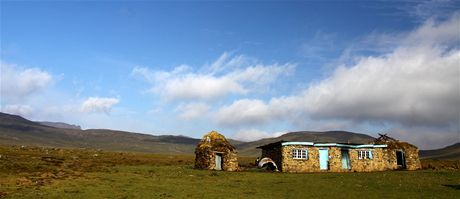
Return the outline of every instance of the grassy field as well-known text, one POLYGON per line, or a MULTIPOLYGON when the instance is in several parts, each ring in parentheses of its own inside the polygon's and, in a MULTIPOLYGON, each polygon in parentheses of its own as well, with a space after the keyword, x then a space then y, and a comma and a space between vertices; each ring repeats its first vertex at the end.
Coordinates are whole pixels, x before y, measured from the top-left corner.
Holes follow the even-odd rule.
POLYGON ((248 167, 253 158, 241 158, 241 165, 246 166, 247 171, 235 172, 224 172, 197 170, 193 169, 193 156, 182 155, 178 156, 135 153, 113 152, 108 152, 93 150, 70 150, 43 148, 0 147, 0 197, 9 198, 252 198, 256 197, 269 198, 295 198, 318 197, 360 198, 457 198, 460 194, 460 170, 423 170, 410 172, 406 171, 397 171, 366 173, 326 173, 294 174, 266 172, 248 167))

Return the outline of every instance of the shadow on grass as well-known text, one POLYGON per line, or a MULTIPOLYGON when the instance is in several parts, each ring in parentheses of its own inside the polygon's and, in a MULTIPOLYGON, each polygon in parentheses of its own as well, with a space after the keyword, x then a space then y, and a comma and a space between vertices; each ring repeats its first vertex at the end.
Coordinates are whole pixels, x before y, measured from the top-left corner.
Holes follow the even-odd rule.
POLYGON ((442 186, 448 187, 458 190, 460 190, 460 184, 448 185, 450 184, 443 184, 442 186))

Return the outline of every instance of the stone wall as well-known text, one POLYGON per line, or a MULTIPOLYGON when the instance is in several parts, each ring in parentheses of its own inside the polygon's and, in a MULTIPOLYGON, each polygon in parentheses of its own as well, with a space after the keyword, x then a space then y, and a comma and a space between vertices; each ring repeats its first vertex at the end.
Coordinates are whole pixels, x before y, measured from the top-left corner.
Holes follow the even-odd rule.
POLYGON ((398 144, 391 144, 386 148, 365 148, 359 149, 335 147, 322 147, 298 145, 279 146, 275 146, 263 149, 261 158, 268 157, 272 159, 277 165, 280 171, 287 172, 368 172, 401 169, 397 167, 396 152, 398 150, 403 150, 405 155, 406 165, 406 170, 416 170, 421 168, 417 147, 411 145, 398 142, 398 144), (319 151, 321 149, 328 149, 329 162, 328 163, 328 170, 320 170, 319 151), (299 149, 308 150, 308 159, 292 159, 292 149, 299 149), (342 169, 342 150, 347 150, 349 155, 351 169, 342 169), (372 159, 358 159, 358 150, 372 150, 372 159))
POLYGON ((196 157, 195 158, 195 168, 200 169, 214 169, 215 167, 215 153, 214 153, 208 148, 199 148, 201 149, 196 149, 195 152, 196 157))
POLYGON ((404 147, 406 162, 406 169, 409 170, 416 170, 421 169, 421 163, 419 157, 419 151, 417 147, 406 147, 405 149, 404 147))
MULTIPOLYGON (((296 145, 290 145, 288 146, 284 146, 280 149, 282 156, 280 167, 282 172, 359 172, 382 171, 387 169, 387 163, 385 160, 385 154, 382 148, 372 148, 373 159, 358 159, 358 149, 351 149, 336 147, 320 147, 296 145), (321 149, 328 149, 329 162, 328 163, 328 170, 320 170, 319 151, 321 149), (292 159, 292 149, 308 149, 308 159, 292 159), (342 169, 342 150, 348 150, 351 169, 342 169)), ((271 153, 265 153, 267 157, 274 158, 269 154, 277 154, 273 152, 271 153)))
POLYGON ((320 171, 319 162, 319 158, 318 149, 315 147, 298 145, 290 145, 288 146, 284 146, 281 148, 282 158, 281 171, 286 172, 311 172, 320 171), (297 149, 308 150, 308 159, 293 159, 292 156, 292 151, 293 149, 297 149))
POLYGON ((223 154, 222 166, 224 171, 236 171, 239 169, 237 157, 237 153, 233 151, 229 151, 228 153, 223 154))
POLYGON ((222 170, 227 171, 235 171, 239 169, 239 168, 236 151, 228 150, 214 151, 210 148, 206 148, 208 149, 202 149, 194 151, 196 155, 195 160, 195 168, 200 169, 206 169, 211 170, 215 169, 216 164, 215 159, 216 153, 222 154, 222 170))
POLYGON ((386 153, 384 153, 384 148, 370 148, 372 149, 366 148, 368 149, 349 149, 349 154, 351 165, 351 170, 349 171, 358 172, 362 172, 381 171, 388 170, 388 166, 387 160, 386 153), (358 159, 358 151, 360 150, 371 150, 372 152, 372 159, 358 159))
POLYGON ((232 146, 224 136, 215 131, 212 131, 202 137, 204 138, 200 141, 195 149, 195 168, 200 169, 207 169, 211 170, 215 169, 216 164, 215 159, 217 154, 222 154, 222 170, 227 171, 235 171, 239 169, 237 158, 237 153, 236 148, 232 146))
POLYGON ((401 142, 397 143, 385 143, 389 146, 384 151, 384 155, 386 160, 387 168, 388 169, 393 170, 400 169, 402 168, 398 168, 396 155, 396 151, 400 150, 404 152, 405 159, 406 163, 406 170, 416 170, 421 169, 421 165, 419 157, 419 152, 418 148, 412 145, 406 143, 402 143, 401 142))

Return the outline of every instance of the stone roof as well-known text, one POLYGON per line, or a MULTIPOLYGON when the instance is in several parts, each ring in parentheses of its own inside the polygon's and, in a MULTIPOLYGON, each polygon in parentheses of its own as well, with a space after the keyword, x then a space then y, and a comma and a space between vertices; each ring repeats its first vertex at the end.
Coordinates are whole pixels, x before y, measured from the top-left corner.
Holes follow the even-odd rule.
POLYGON ((225 137, 226 136, 224 136, 216 131, 212 131, 207 134, 205 134, 200 142, 198 143, 197 148, 207 148, 205 147, 217 148, 226 147, 233 150, 235 149, 235 147, 231 145, 225 137))

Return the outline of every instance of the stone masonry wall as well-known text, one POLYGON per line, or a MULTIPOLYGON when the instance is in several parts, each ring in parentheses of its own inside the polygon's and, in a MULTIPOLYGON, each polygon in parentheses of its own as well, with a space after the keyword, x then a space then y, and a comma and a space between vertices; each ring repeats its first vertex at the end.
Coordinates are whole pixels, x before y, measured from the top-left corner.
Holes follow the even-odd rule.
POLYGON ((405 155, 406 164, 407 170, 416 170, 421 168, 417 147, 410 145, 398 145, 397 147, 393 146, 386 148, 366 148, 358 149, 334 147, 320 147, 297 145, 291 145, 287 146, 278 146, 271 148, 262 150, 262 157, 270 157, 277 165, 280 171, 287 172, 365 172, 391 170, 399 169, 396 162, 396 150, 403 150, 405 155), (329 160, 328 165, 328 170, 320 170, 319 153, 319 149, 324 149, 328 149, 329 160), (292 159, 292 149, 299 149, 308 150, 308 159, 292 159), (347 150, 349 155, 351 169, 342 169, 342 150, 347 150), (372 159, 358 159, 358 150, 372 150, 372 159))
POLYGON ((387 169, 392 170, 394 170, 399 169, 397 163, 396 155, 396 151, 401 150, 404 152, 406 164, 406 170, 416 170, 421 169, 421 165, 419 157, 419 151, 417 147, 415 147, 407 145, 408 146, 392 146, 383 150, 384 155, 386 161, 387 169))
POLYGON ((237 153, 234 151, 226 150, 228 151, 212 151, 211 149, 208 149, 204 150, 196 151, 195 168, 202 169, 207 169, 212 170, 215 168, 216 164, 215 159, 216 153, 221 153, 222 155, 222 170, 227 171, 235 171, 239 169, 237 157, 237 153))
POLYGON ((290 146, 286 146, 282 147, 281 151, 282 155, 282 170, 280 171, 287 172, 313 172, 320 171, 319 160, 319 153, 317 148, 315 147, 298 145, 288 145, 290 146), (303 150, 307 149, 308 151, 308 159, 304 160, 305 159, 293 159, 292 156, 292 150, 295 149, 303 149, 303 150))
POLYGON ((407 170, 416 170, 421 169, 421 165, 419 157, 419 152, 418 148, 414 147, 407 147, 403 150, 405 150, 405 154, 407 170))
POLYGON ((387 159, 384 152, 382 148, 374 148, 370 149, 372 152, 372 159, 358 159, 358 151, 361 150, 369 150, 369 149, 350 149, 349 152, 351 166, 351 170, 349 171, 358 172, 364 172, 379 171, 383 171, 388 169, 388 166, 387 159))
POLYGON ((348 150, 350 161, 351 168, 350 170, 342 168, 342 147, 319 147, 296 145, 291 145, 282 147, 282 171, 285 172, 355 172, 383 171, 387 169, 387 164, 385 160, 384 154, 381 148, 375 148, 371 149, 373 154, 373 159, 358 159, 358 149, 349 149, 343 148, 343 149, 348 150), (319 153, 319 149, 324 149, 324 148, 328 149, 329 161, 328 167, 329 166, 328 170, 320 170, 319 153), (292 159, 292 149, 308 149, 308 159, 292 159))
POLYGON ((237 155, 236 152, 230 152, 232 151, 225 153, 223 156, 223 164, 222 166, 224 171, 234 171, 238 170, 239 166, 238 165, 237 155))

